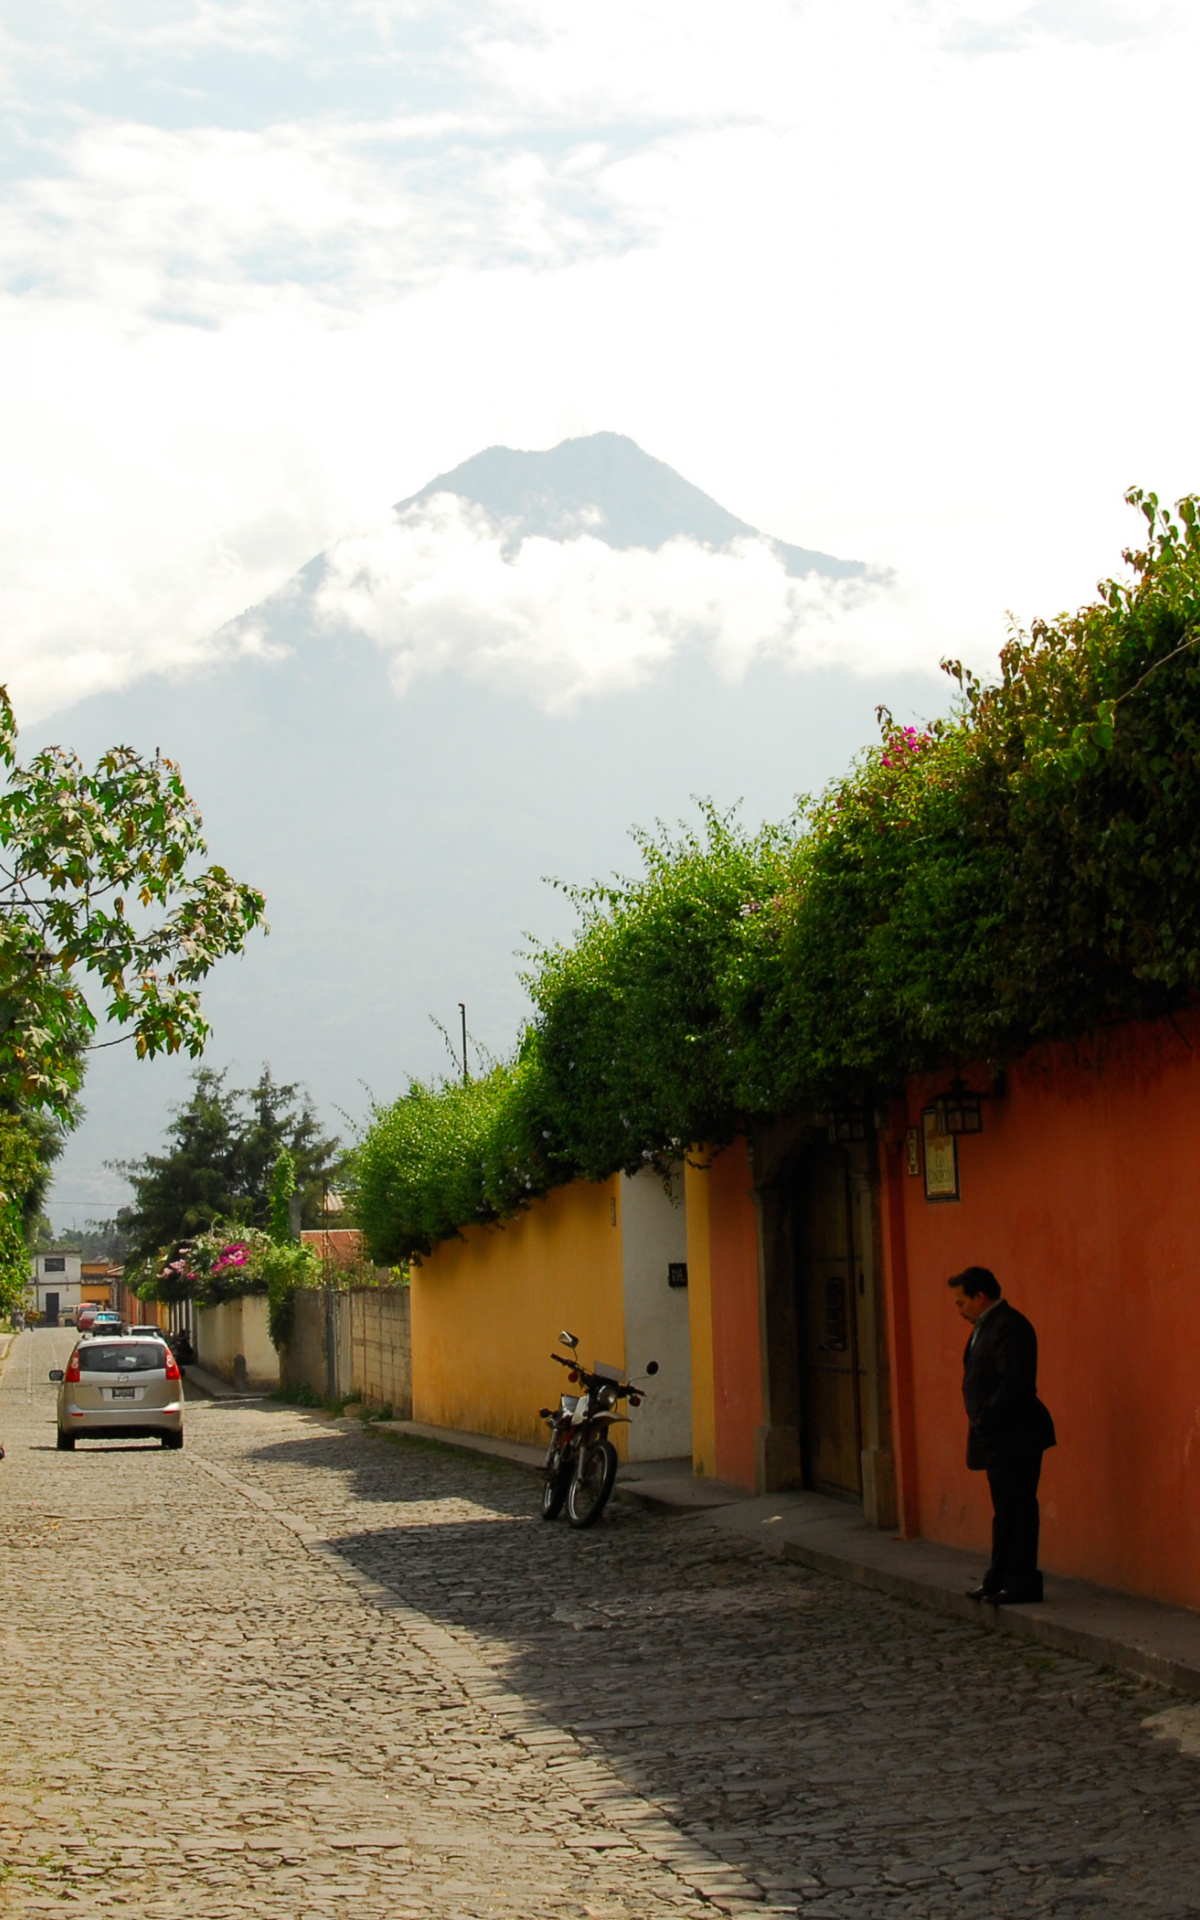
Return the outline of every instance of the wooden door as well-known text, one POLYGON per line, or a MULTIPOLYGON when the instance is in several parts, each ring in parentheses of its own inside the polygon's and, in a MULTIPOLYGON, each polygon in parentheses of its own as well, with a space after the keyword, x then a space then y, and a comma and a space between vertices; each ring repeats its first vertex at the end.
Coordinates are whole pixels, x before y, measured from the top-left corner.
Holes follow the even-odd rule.
POLYGON ((844 1148, 833 1146, 817 1150, 804 1162, 796 1196, 796 1235, 803 1464, 806 1484, 819 1491, 859 1500, 862 1496, 862 1453, 867 1393, 864 1274, 855 1232, 848 1159, 844 1148))

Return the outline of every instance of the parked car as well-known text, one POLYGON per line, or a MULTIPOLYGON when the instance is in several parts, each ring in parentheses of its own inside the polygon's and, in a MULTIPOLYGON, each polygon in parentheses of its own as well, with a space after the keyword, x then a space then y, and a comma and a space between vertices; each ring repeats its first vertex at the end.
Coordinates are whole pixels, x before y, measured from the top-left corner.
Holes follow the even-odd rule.
POLYGON ((122 1334, 125 1330, 121 1315, 110 1309, 101 1309, 94 1315, 88 1333, 93 1336, 122 1334))
POLYGON ((164 1331, 156 1325, 146 1324, 130 1325, 126 1330, 127 1337, 148 1337, 163 1340, 169 1347, 170 1343, 164 1331))
POLYGON ((100 1310, 99 1304, 94 1302, 84 1302, 76 1309, 75 1323, 80 1332, 89 1330, 97 1314, 100 1310))
POLYGON ((57 1449, 73 1450, 78 1439, 157 1438, 165 1448, 183 1447, 183 1385, 180 1369, 165 1341, 157 1335, 115 1338, 91 1337, 81 1340, 72 1353, 65 1369, 52 1369, 49 1380, 59 1383, 57 1410, 57 1449))

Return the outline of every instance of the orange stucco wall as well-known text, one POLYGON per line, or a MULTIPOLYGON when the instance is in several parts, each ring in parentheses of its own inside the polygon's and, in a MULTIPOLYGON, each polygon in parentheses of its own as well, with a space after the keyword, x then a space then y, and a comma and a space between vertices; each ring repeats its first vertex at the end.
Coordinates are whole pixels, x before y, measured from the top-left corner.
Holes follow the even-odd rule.
POLYGON ((752 1192, 752 1175, 746 1141, 741 1137, 715 1155, 707 1176, 709 1207, 709 1259, 713 1361, 713 1395, 716 1478, 753 1490, 755 1486, 755 1431, 762 1421, 761 1353, 759 1319, 757 1222, 752 1192))
POLYGON ((961 1200, 931 1204, 896 1152, 898 1127, 912 1125, 948 1076, 911 1083, 883 1155, 884 1243, 891 1246, 893 1372, 899 1386, 912 1363, 909 1435, 899 1432, 906 1513, 927 1538, 985 1550, 990 1521, 985 1477, 967 1471, 960 1371, 966 1330, 953 1309, 946 1278, 971 1263, 993 1268, 1009 1300, 1032 1319, 1039 1336, 1040 1390, 1055 1419, 1060 1445, 1045 1456, 1042 1566, 1177 1603, 1200 1605, 1200 1016, 1189 1014, 1178 1023, 1116 1027, 1087 1044, 1044 1046, 1009 1070, 1006 1097, 984 1103, 984 1132, 959 1142, 961 1200))
MULTIPOLYGON (((563 1327, 579 1335, 581 1359, 625 1366, 620 1184, 617 1178, 600 1183, 580 1181, 558 1189, 499 1227, 466 1229, 461 1239, 443 1243, 413 1268, 411 1278, 413 1417, 419 1422, 539 1444, 547 1435, 537 1411, 569 1390, 565 1372, 548 1358, 563 1327)), ((612 1429, 619 1453, 625 1457, 625 1427, 612 1429)))

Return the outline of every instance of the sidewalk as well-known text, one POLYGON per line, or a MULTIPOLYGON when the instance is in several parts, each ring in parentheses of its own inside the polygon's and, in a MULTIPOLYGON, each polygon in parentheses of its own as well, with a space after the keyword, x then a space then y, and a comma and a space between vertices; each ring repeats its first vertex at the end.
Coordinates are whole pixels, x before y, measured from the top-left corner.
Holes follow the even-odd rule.
POLYGON ((249 1392, 243 1392, 196 1363, 191 1363, 182 1369, 186 1385, 193 1387, 197 1396, 208 1399, 241 1401, 260 1400, 267 1396, 264 1390, 249 1392))
MULTIPOLYGON (((1200 1614, 1065 1578, 1049 1575, 1042 1605, 996 1608, 967 1600, 967 1589, 977 1584, 983 1567, 979 1556, 921 1540, 904 1540, 865 1524, 859 1507, 807 1491, 752 1497, 716 1482, 695 1479, 687 1459, 621 1465, 616 1496, 650 1511, 695 1519, 715 1531, 750 1539, 764 1551, 963 1620, 1147 1678, 1185 1694, 1200 1697, 1200 1614)), ((380 1429, 500 1457, 534 1469, 542 1463, 543 1451, 533 1446, 408 1422, 387 1422, 380 1429)))

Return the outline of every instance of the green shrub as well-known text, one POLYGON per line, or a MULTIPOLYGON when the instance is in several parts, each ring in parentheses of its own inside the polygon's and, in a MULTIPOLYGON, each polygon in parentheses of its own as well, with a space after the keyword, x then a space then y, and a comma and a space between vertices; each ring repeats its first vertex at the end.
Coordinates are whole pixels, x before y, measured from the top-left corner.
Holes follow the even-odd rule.
POLYGON ((570 1174, 570 1166, 553 1149, 529 1098, 539 1079, 535 1049, 529 1040, 513 1064, 498 1066, 478 1079, 429 1085, 413 1081, 407 1093, 389 1107, 376 1109, 370 1128, 350 1159, 349 1180, 352 1207, 376 1261, 398 1264, 427 1251, 468 1224, 490 1223, 514 1212, 570 1174))
POLYGON ((477 1082, 418 1086, 376 1115, 354 1158, 357 1213, 376 1259, 404 1259, 472 1224, 498 1220, 561 1181, 665 1162, 696 1141, 723 1141, 759 1113, 898 1090, 908 1073, 959 1058, 999 1064, 1041 1039, 1067 1037, 1114 1018, 1164 1016, 1200 989, 1200 504, 1184 499, 1176 521, 1135 491, 1149 531, 1145 548, 1125 555, 1129 579, 1102 582, 1095 604, 1011 636, 993 685, 947 662, 961 692, 950 715, 923 728, 901 728, 881 709, 881 739, 818 802, 784 825, 750 834, 707 807, 699 832, 641 838, 643 872, 632 880, 575 891, 581 921, 574 941, 539 951, 527 978, 535 1014, 515 1059, 477 1082))

